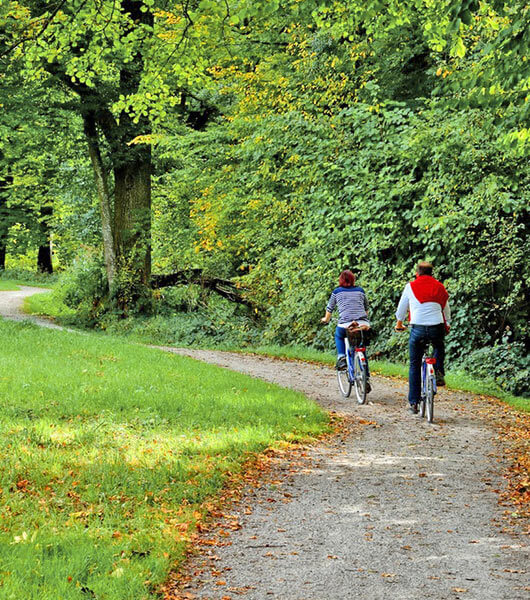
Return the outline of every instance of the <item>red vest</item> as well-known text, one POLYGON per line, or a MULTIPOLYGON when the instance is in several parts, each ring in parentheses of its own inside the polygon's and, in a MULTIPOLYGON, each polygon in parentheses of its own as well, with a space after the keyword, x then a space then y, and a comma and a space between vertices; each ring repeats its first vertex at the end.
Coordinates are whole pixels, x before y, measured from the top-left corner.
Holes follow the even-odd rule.
POLYGON ((448 299, 448 294, 443 284, 438 281, 431 276, 427 275, 420 275, 410 284, 413 294, 420 303, 431 302, 439 303, 443 311, 448 299))

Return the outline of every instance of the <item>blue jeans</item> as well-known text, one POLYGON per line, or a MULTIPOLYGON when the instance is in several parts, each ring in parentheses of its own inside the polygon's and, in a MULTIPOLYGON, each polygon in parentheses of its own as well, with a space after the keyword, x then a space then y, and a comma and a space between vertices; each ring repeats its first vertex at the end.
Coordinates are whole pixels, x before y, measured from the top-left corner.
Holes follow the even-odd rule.
POLYGON ((444 369, 445 347, 444 343, 445 333, 445 328, 443 324, 430 326, 412 325, 411 328, 409 342, 409 354, 410 358, 409 377, 409 393, 408 400, 411 405, 417 404, 420 400, 421 396, 421 371, 422 359, 427 343, 432 342, 434 349, 434 358, 436 359, 435 370, 444 374, 444 369))
MULTIPOLYGON (((346 328, 337 326, 335 332, 335 340, 338 356, 346 356, 345 339, 347 336, 347 332, 346 328)), ((368 364, 368 360, 366 360, 366 367, 367 377, 369 377, 370 373, 368 364)), ((366 347, 367 341, 363 342, 366 347)), ((364 352, 365 357, 366 359, 366 352, 364 352)))

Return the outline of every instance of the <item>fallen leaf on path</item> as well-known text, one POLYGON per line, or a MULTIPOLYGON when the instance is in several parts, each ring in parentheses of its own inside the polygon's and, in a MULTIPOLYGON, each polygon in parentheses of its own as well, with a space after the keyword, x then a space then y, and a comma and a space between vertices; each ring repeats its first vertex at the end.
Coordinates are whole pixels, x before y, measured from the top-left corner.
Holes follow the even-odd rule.
POLYGON ((466 588, 453 588, 453 591, 457 593, 464 593, 468 591, 468 589, 466 588))

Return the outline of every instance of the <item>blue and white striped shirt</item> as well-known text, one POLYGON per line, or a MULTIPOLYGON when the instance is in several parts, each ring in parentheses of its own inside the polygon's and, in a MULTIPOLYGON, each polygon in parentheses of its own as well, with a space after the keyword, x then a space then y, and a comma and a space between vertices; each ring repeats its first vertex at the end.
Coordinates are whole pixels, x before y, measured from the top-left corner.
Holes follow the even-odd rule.
POLYGON ((326 310, 331 313, 337 306, 339 311, 339 324, 362 320, 367 320, 367 316, 368 302, 364 290, 358 285, 353 287, 339 287, 332 291, 326 310))

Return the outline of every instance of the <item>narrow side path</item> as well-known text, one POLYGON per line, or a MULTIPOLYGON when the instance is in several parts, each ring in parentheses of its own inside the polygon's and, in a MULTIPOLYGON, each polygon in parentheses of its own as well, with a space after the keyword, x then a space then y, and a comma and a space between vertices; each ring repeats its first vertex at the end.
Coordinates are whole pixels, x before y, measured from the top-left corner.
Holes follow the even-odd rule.
MULTIPOLYGON (((530 598, 529 553, 522 536, 515 537, 503 532, 504 522, 496 490, 503 487, 502 473, 505 467, 488 418, 485 403, 465 394, 443 392, 436 397, 436 423, 432 426, 405 411, 406 385, 399 381, 375 377, 369 405, 359 407, 353 401, 339 398, 333 368, 232 353, 159 347, 164 351, 183 354, 301 391, 327 409, 362 418, 361 432, 311 449, 306 467, 293 474, 289 464, 280 466, 277 483, 250 493, 240 507, 241 529, 233 532, 220 547, 210 548, 208 561, 202 553, 187 567, 195 575, 185 597, 214 600, 231 598, 292 600, 397 599, 472 599, 513 600, 530 598)), ((18 292, 0 292, 0 315, 14 319, 29 318, 20 311, 24 297, 42 289, 25 287, 18 292)), ((30 318, 42 325, 45 320, 30 318)))
POLYGON ((65 329, 49 320, 25 313, 23 310, 24 298, 41 293, 49 292, 49 289, 31 286, 25 286, 21 285, 19 290, 4 292, 0 292, 0 316, 11 320, 20 321, 28 320, 46 328, 57 329, 65 329))

